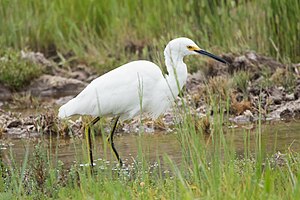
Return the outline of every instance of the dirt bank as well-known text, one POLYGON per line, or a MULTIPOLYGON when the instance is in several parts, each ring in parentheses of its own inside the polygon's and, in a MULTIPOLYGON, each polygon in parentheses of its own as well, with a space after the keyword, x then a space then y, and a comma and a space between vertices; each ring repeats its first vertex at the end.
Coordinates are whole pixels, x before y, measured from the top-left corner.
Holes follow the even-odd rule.
MULTIPOLYGON (((202 130, 209 132, 209 125, 211 116, 220 112, 230 113, 229 123, 243 124, 257 121, 260 114, 264 120, 275 120, 300 118, 300 64, 283 64, 271 58, 260 55, 253 52, 247 52, 242 55, 229 53, 221 55, 230 65, 225 65, 210 60, 203 66, 198 66, 204 70, 189 75, 183 97, 185 101, 190 108, 195 119, 195 125, 202 130), (230 109, 218 109, 217 107, 230 109), (229 107, 224 105, 229 103, 229 107)), ((63 122, 56 118, 57 108, 78 93, 98 75, 86 65, 78 64, 67 67, 63 67, 53 61, 46 59, 41 53, 27 52, 22 52, 22 58, 41 66, 44 72, 41 76, 33 80, 20 91, 14 92, 0 82, 0 132, 3 136, 7 135, 14 135, 18 137, 37 136, 40 132, 67 135, 82 135, 85 119, 79 118, 63 122), (35 110, 35 112, 25 114, 17 109, 35 110)), ((178 119, 175 120, 174 110, 172 108, 156 121, 145 120, 143 128, 147 132, 153 132, 157 129, 171 131, 178 119)), ((140 120, 133 120, 120 125, 119 132, 140 132, 140 120)), ((177 105, 181 106, 181 101, 178 96, 177 105)))

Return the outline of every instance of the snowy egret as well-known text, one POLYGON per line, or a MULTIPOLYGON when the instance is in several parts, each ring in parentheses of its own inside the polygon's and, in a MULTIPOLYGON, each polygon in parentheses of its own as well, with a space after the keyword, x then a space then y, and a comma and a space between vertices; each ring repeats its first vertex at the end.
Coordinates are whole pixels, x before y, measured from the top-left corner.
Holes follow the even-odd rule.
POLYGON ((225 60, 200 48, 191 40, 187 38, 182 37, 173 40, 168 43, 164 51, 165 63, 167 68, 168 74, 164 75, 158 66, 151 62, 143 60, 134 61, 123 65, 95 79, 79 94, 64 105, 60 107, 58 117, 63 118, 77 114, 84 115, 90 115, 95 117, 87 128, 89 144, 91 165, 93 166, 93 161, 91 137, 90 130, 91 126, 98 122, 101 117, 115 117, 112 129, 107 139, 118 161, 122 166, 122 162, 114 146, 113 137, 118 121, 132 118, 143 113, 154 119, 164 112, 172 103, 186 82, 187 78, 187 67, 183 60, 184 56, 195 54, 200 54, 208 56, 216 60, 226 64, 225 60))

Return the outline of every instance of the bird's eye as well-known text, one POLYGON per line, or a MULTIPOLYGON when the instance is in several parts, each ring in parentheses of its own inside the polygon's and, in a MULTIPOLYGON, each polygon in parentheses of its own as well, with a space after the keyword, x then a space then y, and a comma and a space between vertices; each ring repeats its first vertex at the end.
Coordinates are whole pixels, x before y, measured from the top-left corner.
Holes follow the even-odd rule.
POLYGON ((193 49, 193 46, 187 46, 188 49, 191 50, 193 49))

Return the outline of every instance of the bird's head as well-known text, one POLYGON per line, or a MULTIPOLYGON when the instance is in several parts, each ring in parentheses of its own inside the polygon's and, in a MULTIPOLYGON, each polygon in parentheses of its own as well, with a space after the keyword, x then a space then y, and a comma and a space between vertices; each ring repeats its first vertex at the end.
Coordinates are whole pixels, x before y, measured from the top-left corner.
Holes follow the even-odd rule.
POLYGON ((177 38, 170 41, 166 47, 165 51, 165 55, 175 55, 183 57, 189 55, 197 54, 201 54, 207 56, 225 64, 228 62, 217 56, 202 49, 196 45, 196 43, 190 39, 189 38, 181 37, 182 38, 177 38))

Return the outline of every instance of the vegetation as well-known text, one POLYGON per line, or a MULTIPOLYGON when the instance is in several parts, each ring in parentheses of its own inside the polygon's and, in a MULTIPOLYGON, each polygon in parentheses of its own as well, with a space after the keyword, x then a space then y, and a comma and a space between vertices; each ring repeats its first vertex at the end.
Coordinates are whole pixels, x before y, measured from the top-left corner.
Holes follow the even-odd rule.
POLYGON ((28 48, 44 52, 51 56, 61 53, 65 55, 74 55, 91 63, 101 63, 96 65, 104 71, 135 58, 153 59, 156 55, 156 48, 162 49, 168 40, 175 37, 184 36, 192 38, 206 48, 216 53, 232 51, 237 52, 249 50, 255 50, 264 54, 275 56, 279 59, 288 59, 295 63, 300 61, 299 35, 300 29, 300 17, 298 13, 300 9, 300 4, 298 0, 282 0, 222 1, 216 0, 190 1, 180 0, 176 1, 168 0, 163 3, 159 1, 155 2, 147 0, 141 2, 133 0, 127 1, 110 0, 98 1, 88 0, 84 1, 78 0, 52 1, 44 0, 38 1, 28 0, 24 1, 12 0, 1 0, 0 5, 0 44, 4 47, 13 47, 17 49, 28 48))
MULTIPOLYGON (((158 54, 170 39, 181 36, 188 36, 210 51, 218 54, 226 52, 240 52, 252 50, 275 57, 284 62, 300 62, 300 50, 299 46, 300 36, 300 2, 296 0, 253 0, 249 1, 225 0, 204 0, 200 1, 172 0, 161 1, 109 0, 96 1, 92 0, 39 0, 0 0, 0 82, 16 91, 41 74, 42 70, 39 66, 20 59, 19 49, 30 49, 44 52, 46 56, 65 63, 84 62, 98 69, 100 73, 107 71, 130 60, 140 58, 163 62, 162 54, 158 54)), ((166 155, 157 159, 155 165, 149 163, 142 152, 143 136, 139 137, 136 146, 140 147, 136 161, 127 169, 121 169, 112 164, 108 165, 104 160, 98 161, 91 176, 89 166, 80 166, 79 163, 88 163, 88 153, 85 141, 80 140, 85 153, 83 157, 79 154, 75 164, 66 167, 58 158, 58 145, 53 149, 54 138, 43 140, 36 145, 31 156, 29 146, 25 144, 25 156, 20 165, 13 155, 13 149, 9 157, 2 158, 2 151, 0 147, 0 199, 159 199, 298 199, 300 195, 300 155, 288 149, 284 154, 275 154, 276 143, 273 154, 269 155, 264 151, 264 144, 261 139, 262 135, 261 121, 256 122, 252 130, 245 130, 243 134, 244 144, 244 152, 238 152, 230 138, 225 140, 225 133, 236 130, 229 130, 224 126, 231 107, 241 102, 230 102, 232 85, 247 100, 249 81, 251 82, 250 71, 234 72, 233 78, 219 76, 209 78, 204 92, 205 100, 213 110, 213 116, 209 115, 201 119, 191 114, 183 101, 178 109, 176 134, 181 147, 182 159, 180 165, 166 155), (255 144, 250 143, 250 139, 255 139, 255 144)), ((260 83, 261 87, 268 87, 272 85, 283 85, 289 92, 295 88, 296 76, 289 67, 285 69, 279 69, 273 74, 266 69, 261 72, 265 78, 260 83)), ((16 97, 19 103, 30 98, 23 99, 16 97)), ((189 62, 195 62, 194 58, 189 58, 189 62)), ((54 124, 58 127, 68 125, 54 124)), ((241 113, 236 107, 236 113, 241 113)))
MULTIPOLYGON (((37 144, 31 157, 29 157, 29 148, 25 143, 25 156, 21 166, 10 156, 10 166, 2 162, 0 181, 0 198, 5 199, 11 198, 22 199, 112 199, 193 199, 197 198, 216 199, 297 199, 300 193, 299 178, 300 173, 299 154, 288 150, 283 154, 278 153, 273 156, 266 154, 262 140, 261 129, 261 122, 256 123, 257 128, 253 131, 245 129, 243 136, 244 140, 244 153, 238 153, 230 138, 225 139, 226 130, 222 124, 226 123, 222 114, 216 114, 211 119, 211 129, 209 138, 201 129, 196 128, 194 121, 198 120, 185 109, 180 109, 183 113, 178 115, 178 125, 176 129, 178 141, 181 145, 182 158, 180 164, 174 162, 169 156, 165 155, 154 164, 149 163, 141 149, 143 145, 143 136, 138 137, 137 144, 139 151, 134 164, 122 169, 117 168, 114 164, 107 165, 106 160, 98 161, 91 176, 89 166, 80 166, 79 163, 88 163, 88 154, 85 141, 82 141, 82 146, 86 153, 84 157, 79 155, 77 162, 69 167, 64 167, 63 163, 57 159, 58 146, 51 147, 43 140, 37 144), (255 139, 255 144, 250 143, 250 139, 255 139)), ((216 107, 215 113, 222 113, 223 108, 216 107)), ((50 143, 55 143, 56 138, 51 138, 50 143)), ((274 152, 277 145, 274 144, 274 152)))
MULTIPOLYGON (((300 62, 300 50, 299 46, 300 34, 300 17, 298 13, 300 9, 300 3, 296 0, 283 0, 221 1, 217 0, 189 1, 180 0, 176 1, 169 0, 163 3, 146 0, 141 2, 133 0, 127 1, 112 0, 108 1, 77 0, 53 1, 43 0, 39 1, 27 0, 23 1, 13 0, 1 0, 0 5, 0 45, 4 52, 8 49, 13 48, 17 51, 24 49, 43 52, 46 56, 57 61, 62 61, 67 63, 75 61, 87 63, 97 69, 99 73, 103 73, 129 61, 140 58, 154 60, 163 66, 162 50, 167 42, 173 38, 183 36, 190 37, 204 48, 216 54, 231 52, 243 52, 249 50, 254 50, 263 54, 272 56, 282 61, 295 63, 300 62)), ((2 63, 0 71, 6 75, 0 81, 15 89, 19 89, 21 85, 31 78, 36 77, 39 73, 33 75, 34 67, 29 67, 27 72, 19 72, 27 75, 20 76, 11 69, 10 65, 6 66, 2 63), (16 75, 10 80, 11 75, 16 75)), ((191 73, 199 68, 199 58, 189 58, 190 66, 195 67, 188 69, 191 73)), ((15 66, 24 70, 24 66, 15 66)))
POLYGON ((24 59, 21 59, 21 57, 19 53, 13 50, 7 50, 9 51, 5 51, 2 55, 0 52, 0 83, 1 83, 8 86, 13 90, 17 90, 26 85, 34 78, 38 77, 42 72, 42 68, 38 65, 24 59))
POLYGON ((235 73, 233 77, 234 86, 240 91, 241 91, 245 99, 249 98, 248 97, 247 94, 248 96, 248 87, 250 79, 250 73, 247 71, 239 71, 235 73))

